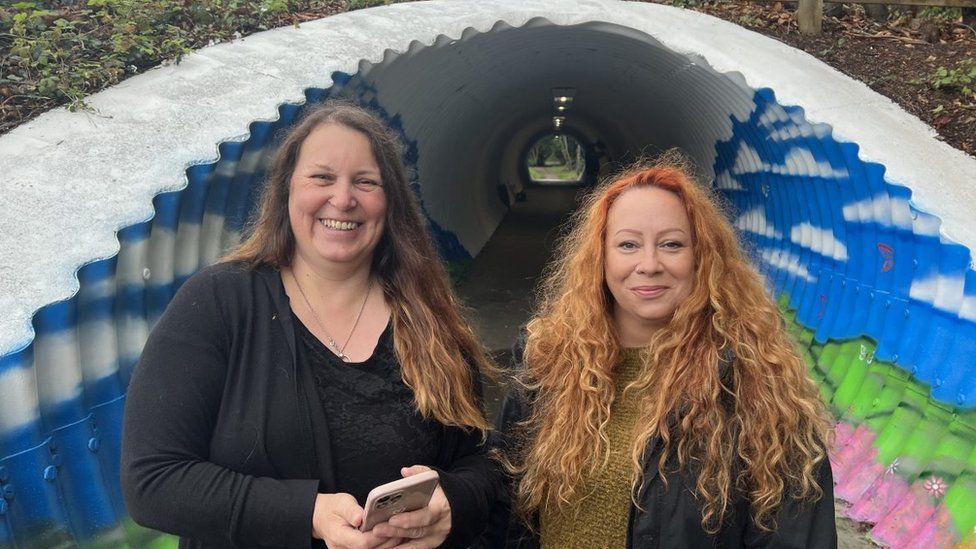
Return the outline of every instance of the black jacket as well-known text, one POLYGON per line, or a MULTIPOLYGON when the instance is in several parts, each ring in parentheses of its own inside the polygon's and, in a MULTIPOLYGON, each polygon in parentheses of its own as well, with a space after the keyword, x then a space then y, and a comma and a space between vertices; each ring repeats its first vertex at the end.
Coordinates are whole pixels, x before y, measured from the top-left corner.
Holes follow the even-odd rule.
MULTIPOLYGON (((658 462, 663 447, 652 439, 644 458, 644 483, 639 494, 640 510, 631 504, 626 547, 635 549, 674 548, 731 548, 748 547, 832 549, 837 547, 833 493, 833 481, 829 462, 825 460, 818 469, 817 478, 824 495, 817 502, 801 504, 787 497, 777 516, 777 529, 772 535, 758 529, 750 517, 748 501, 741 497, 736 499, 719 532, 714 535, 707 534, 701 524, 701 509, 694 496, 695 476, 689 472, 669 474, 667 487, 658 474, 658 462)), ((492 514, 491 525, 482 545, 523 549, 539 548, 538 533, 530 531, 510 510, 508 494, 500 494, 500 498, 492 514)), ((529 415, 528 398, 513 389, 505 400, 498 421, 496 443, 505 453, 514 450, 510 435, 516 423, 529 415)), ((521 349, 517 347, 514 356, 521 357, 521 349)))
MULTIPOLYGON (((311 515, 317 493, 335 492, 327 420, 316 392, 311 370, 298 366, 292 313, 278 271, 271 268, 250 269, 240 264, 221 264, 203 269, 182 286, 148 338, 130 385, 124 419, 121 476, 128 511, 137 523, 182 536, 180 547, 311 547, 311 515)), ((482 530, 496 490, 496 470, 482 449, 479 433, 445 427, 436 468, 452 511, 452 531, 444 546, 465 547, 482 530)))

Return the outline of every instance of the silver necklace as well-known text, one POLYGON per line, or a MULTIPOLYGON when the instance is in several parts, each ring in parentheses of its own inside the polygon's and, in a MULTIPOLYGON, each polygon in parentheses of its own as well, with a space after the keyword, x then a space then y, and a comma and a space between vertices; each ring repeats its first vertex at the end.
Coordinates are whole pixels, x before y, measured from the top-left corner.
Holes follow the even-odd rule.
POLYGON ((335 340, 331 336, 308 299, 298 279, 293 270, 291 274, 308 308, 312 314, 318 325, 326 337, 329 345, 341 360, 348 362, 348 356, 344 354, 344 350, 350 341, 361 318, 370 294, 373 282, 372 276, 370 278, 365 296, 359 312, 356 317, 352 328, 344 344, 340 347, 335 340))

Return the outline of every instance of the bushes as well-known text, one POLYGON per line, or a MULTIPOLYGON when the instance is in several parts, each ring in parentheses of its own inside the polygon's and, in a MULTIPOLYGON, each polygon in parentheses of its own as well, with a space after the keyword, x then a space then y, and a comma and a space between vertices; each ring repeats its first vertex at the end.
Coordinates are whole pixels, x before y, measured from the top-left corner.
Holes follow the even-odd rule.
POLYGON ((50 1, 17 2, 0 10, 0 133, 49 108, 64 104, 73 109, 83 107, 85 96, 166 60, 177 60, 192 49, 274 27, 298 23, 349 9, 351 4, 382 4, 383 0, 72 0, 50 1))
POLYGON ((942 89, 960 94, 965 98, 972 100, 976 100, 976 59, 972 58, 965 58, 957 63, 955 68, 939 67, 929 78, 929 84, 936 89, 942 89))
POLYGON ((177 57, 190 49, 184 32, 172 23, 179 13, 175 2, 168 0, 146 3, 127 0, 91 0, 85 9, 45 9, 28 2, 14 4, 6 34, 10 46, 2 65, 2 78, 11 84, 15 93, 41 96, 55 102, 77 107, 86 94, 120 80, 128 72, 134 72, 158 59, 177 57))

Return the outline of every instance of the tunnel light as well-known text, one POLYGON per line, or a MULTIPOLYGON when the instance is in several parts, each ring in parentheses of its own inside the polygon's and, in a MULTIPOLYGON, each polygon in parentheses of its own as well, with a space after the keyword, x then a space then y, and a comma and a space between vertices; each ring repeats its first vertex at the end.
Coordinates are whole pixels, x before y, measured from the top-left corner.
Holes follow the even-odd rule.
POLYGON ((567 106, 574 101, 576 90, 575 88, 552 88, 552 94, 555 107, 556 106, 567 106))
POLYGON ((565 117, 561 116, 570 108, 575 96, 576 88, 552 88, 553 104, 556 115, 553 119, 553 127, 555 131, 559 131, 562 127, 564 123, 565 117))

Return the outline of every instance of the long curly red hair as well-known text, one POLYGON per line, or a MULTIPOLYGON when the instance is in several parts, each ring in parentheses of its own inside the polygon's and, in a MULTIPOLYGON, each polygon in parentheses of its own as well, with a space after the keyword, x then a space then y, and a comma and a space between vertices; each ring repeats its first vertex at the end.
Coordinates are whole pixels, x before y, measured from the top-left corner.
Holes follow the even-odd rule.
POLYGON ((557 511, 579 499, 582 480, 609 459, 609 444, 605 430, 614 396, 614 368, 622 354, 611 315, 612 298, 604 279, 605 234, 609 209, 619 196, 631 188, 651 186, 671 191, 683 201, 691 226, 696 269, 694 287, 664 328, 658 331, 642 354, 645 365, 639 378, 624 391, 636 391, 640 410, 632 446, 634 498, 642 483, 644 449, 655 438, 664 446, 657 469, 662 472, 693 466, 697 481, 695 491, 702 508, 702 527, 715 533, 729 509, 734 494, 744 494, 750 502, 754 521, 763 529, 775 529, 775 512, 785 497, 816 499, 822 495, 814 474, 817 465, 828 457, 826 444, 832 424, 819 393, 784 326, 779 311, 741 251, 737 237, 711 192, 694 182, 680 157, 671 154, 654 166, 636 165, 596 189, 581 207, 541 285, 539 312, 528 324, 522 383, 535 397, 530 417, 522 425, 524 442, 512 468, 522 476, 516 494, 519 512, 526 518, 541 510, 557 511), (723 382, 719 367, 722 354, 734 357, 732 369, 723 382))

